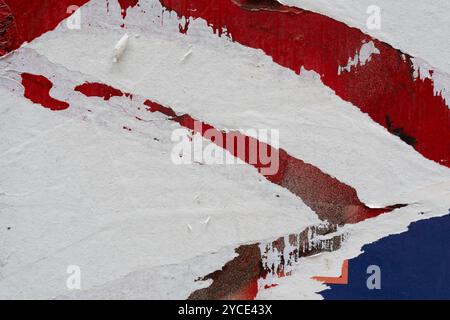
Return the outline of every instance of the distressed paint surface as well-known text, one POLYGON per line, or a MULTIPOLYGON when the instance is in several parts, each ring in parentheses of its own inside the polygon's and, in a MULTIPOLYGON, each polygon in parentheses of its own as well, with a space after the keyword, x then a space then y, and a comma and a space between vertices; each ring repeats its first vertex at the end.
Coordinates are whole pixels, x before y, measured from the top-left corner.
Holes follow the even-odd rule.
POLYGON ((446 166, 450 166, 450 110, 441 95, 435 95, 432 79, 415 79, 413 67, 412 57, 394 48, 342 23, 319 14, 292 7, 282 5, 274 0, 261 1, 231 0, 161 0, 162 4, 168 9, 186 18, 203 18, 218 36, 225 35, 244 45, 262 50, 273 58, 275 62, 300 74, 301 67, 317 72, 324 83, 335 91, 337 95, 359 107, 361 111, 369 114, 373 120, 385 127, 426 157, 446 166), (373 42, 380 53, 376 55, 366 64, 356 66, 349 72, 338 73, 340 66, 346 65, 348 60, 356 54, 364 43, 373 42))
POLYGON ((81 6, 90 0, 57 0, 35 1, 13 0, 0 0, 0 51, 0 56, 10 52, 20 47, 23 43, 31 41, 48 31, 52 30, 64 19, 71 15, 74 12, 68 12, 69 6, 81 6))
MULTIPOLYGON (((162 0, 162 4, 168 11, 175 11, 180 19, 178 31, 189 39, 192 19, 205 19, 216 35, 225 36, 247 47, 263 50, 274 62, 299 74, 303 68, 317 72, 324 84, 333 89, 338 96, 352 103, 393 134, 428 158, 448 167, 450 156, 450 120, 448 107, 433 83, 433 70, 429 70, 430 77, 422 77, 411 57, 355 29, 322 15, 296 8, 284 6, 275 1, 187 0, 178 1, 162 0)), ((401 209, 406 205, 395 205, 377 209, 361 201, 355 188, 325 172, 318 167, 291 155, 288 150, 274 148, 257 140, 258 148, 265 148, 280 157, 280 169, 275 175, 265 175, 268 181, 289 191, 316 213, 319 219, 328 223, 323 227, 310 227, 298 233, 271 240, 241 245, 234 249, 235 258, 226 260, 221 269, 195 279, 197 283, 212 279, 212 285, 189 292, 189 299, 256 299, 263 289, 276 290, 281 287, 276 283, 266 283, 267 279, 283 279, 292 274, 301 259, 320 253, 334 253, 346 238, 339 228, 376 218, 385 213, 396 214, 393 209, 401 209)), ((51 1, 44 2, 53 6, 50 14, 46 7, 27 6, 24 1, 6 1, 4 5, 0 0, 0 55, 6 54, 52 29, 67 16, 67 2, 59 1, 57 5, 51 1), (30 18, 37 10, 42 10, 37 17, 30 18)), ((87 97, 97 97, 105 103, 113 109, 126 109, 125 115, 142 102, 138 107, 163 116, 172 122, 196 133, 193 116, 175 110, 132 93, 126 93, 110 85, 94 82, 90 76, 84 83, 68 88, 87 97)), ((66 102, 53 98, 52 88, 59 85, 45 76, 25 72, 21 74, 25 99, 54 111, 65 111, 76 112, 80 102, 68 93, 72 100, 66 102)), ((248 158, 239 156, 237 150, 226 148, 226 141, 232 138, 232 133, 226 133, 202 121, 203 127, 197 132, 205 137, 205 130, 210 129, 222 139, 213 143, 249 164, 248 158)), ((140 6, 138 0, 118 1, 121 16, 125 21, 130 11, 140 6)), ((118 127, 130 135, 136 132, 135 127, 127 123, 118 127)), ((135 121, 146 122, 141 114, 131 114, 135 121)), ((246 149, 256 139, 245 137, 246 149)), ((180 61, 185 61, 192 53, 191 49, 180 61)), ((113 1, 106 1, 108 14, 113 1)), ((258 161, 254 168, 262 169, 263 165, 258 161)), ((88 1, 78 1, 80 6, 88 1)), ((126 28, 124 23, 119 27, 126 28)))

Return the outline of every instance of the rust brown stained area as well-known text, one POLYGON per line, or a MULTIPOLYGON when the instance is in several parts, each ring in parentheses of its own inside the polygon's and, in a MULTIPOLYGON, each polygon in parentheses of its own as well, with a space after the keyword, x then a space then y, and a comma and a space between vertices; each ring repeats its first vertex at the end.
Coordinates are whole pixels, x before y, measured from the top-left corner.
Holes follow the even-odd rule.
POLYGON ((299 234, 293 234, 287 237, 288 244, 286 238, 282 237, 266 245, 265 253, 262 253, 260 244, 253 244, 240 246, 235 251, 238 255, 236 258, 230 261, 220 270, 214 272, 200 279, 201 281, 212 280, 213 282, 209 287, 195 291, 189 297, 190 300, 211 300, 255 299, 258 290, 258 280, 265 277, 269 274, 273 274, 279 277, 282 277, 290 275, 286 271, 286 267, 294 264, 302 257, 312 256, 321 252, 329 252, 339 249, 344 239, 344 235, 338 235, 325 240, 311 239, 308 235, 312 233, 317 236, 330 234, 337 231, 336 226, 322 226, 309 228, 299 234), (267 265, 264 261, 265 254, 272 248, 276 248, 278 252, 284 252, 287 245, 294 248, 289 254, 289 258, 286 261, 281 253, 279 256, 279 262, 277 270, 273 265, 267 265))

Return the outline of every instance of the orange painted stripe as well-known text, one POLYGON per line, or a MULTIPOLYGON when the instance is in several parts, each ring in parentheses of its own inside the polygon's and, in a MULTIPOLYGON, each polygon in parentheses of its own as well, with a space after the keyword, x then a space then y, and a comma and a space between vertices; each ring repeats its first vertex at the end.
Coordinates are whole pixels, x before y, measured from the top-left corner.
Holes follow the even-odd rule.
POLYGON ((341 276, 339 277, 321 277, 317 276, 312 278, 312 279, 329 284, 338 284, 347 285, 348 283, 348 274, 349 262, 350 261, 346 260, 343 263, 342 267, 341 276))

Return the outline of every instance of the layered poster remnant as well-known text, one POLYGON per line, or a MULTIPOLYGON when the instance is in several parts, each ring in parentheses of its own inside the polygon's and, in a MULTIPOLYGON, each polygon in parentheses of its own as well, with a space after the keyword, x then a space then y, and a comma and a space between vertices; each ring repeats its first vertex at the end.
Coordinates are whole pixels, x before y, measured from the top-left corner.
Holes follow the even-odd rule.
POLYGON ((439 1, 338 0, 48 0, 42 1, 0 0, 0 267, 0 299, 413 299, 450 298, 448 233, 450 202, 450 22, 446 16, 450 3, 439 1))

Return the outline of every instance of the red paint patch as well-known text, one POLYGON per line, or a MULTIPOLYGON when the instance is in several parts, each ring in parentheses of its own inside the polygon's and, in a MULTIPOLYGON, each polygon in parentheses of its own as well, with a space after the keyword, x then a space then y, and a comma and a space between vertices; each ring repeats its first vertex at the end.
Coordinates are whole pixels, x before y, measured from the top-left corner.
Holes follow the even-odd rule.
POLYGON ((64 110, 68 108, 69 104, 63 101, 56 100, 50 96, 50 91, 53 86, 52 82, 44 76, 40 75, 35 75, 27 73, 24 73, 21 75, 22 79, 22 83, 25 89, 24 96, 28 99, 34 103, 39 104, 46 108, 56 111, 64 110))
POLYGON ((187 19, 184 24, 184 27, 180 22, 179 27, 179 29, 180 33, 185 34, 187 34, 189 27, 190 21, 187 19))
POLYGON ((424 156, 446 166, 450 166, 450 111, 441 96, 434 96, 433 81, 414 79, 411 57, 363 33, 359 30, 325 16, 293 7, 284 6, 274 0, 161 0, 160 2, 169 10, 176 12, 180 18, 203 18, 218 36, 225 34, 235 41, 252 48, 261 49, 278 64, 299 73, 302 66, 308 70, 313 70, 319 74, 324 84, 333 89, 337 95, 357 106, 374 120, 411 145, 424 156), (362 43, 373 42, 380 52, 364 65, 355 67, 349 72, 344 72, 338 75, 338 67, 347 65, 349 58, 353 58, 359 51, 362 43))
MULTIPOLYGON (((91 97, 100 97, 104 99, 106 101, 110 100, 112 97, 121 97, 125 95, 124 93, 119 90, 107 85, 99 83, 86 83, 76 87, 74 90, 80 92, 86 96, 91 97)), ((126 96, 130 97, 132 96, 128 94, 126 96)))
POLYGON ((121 8, 122 17, 125 18, 127 14, 127 10, 136 6, 137 5, 138 5, 139 0, 118 0, 119 3, 121 8))

